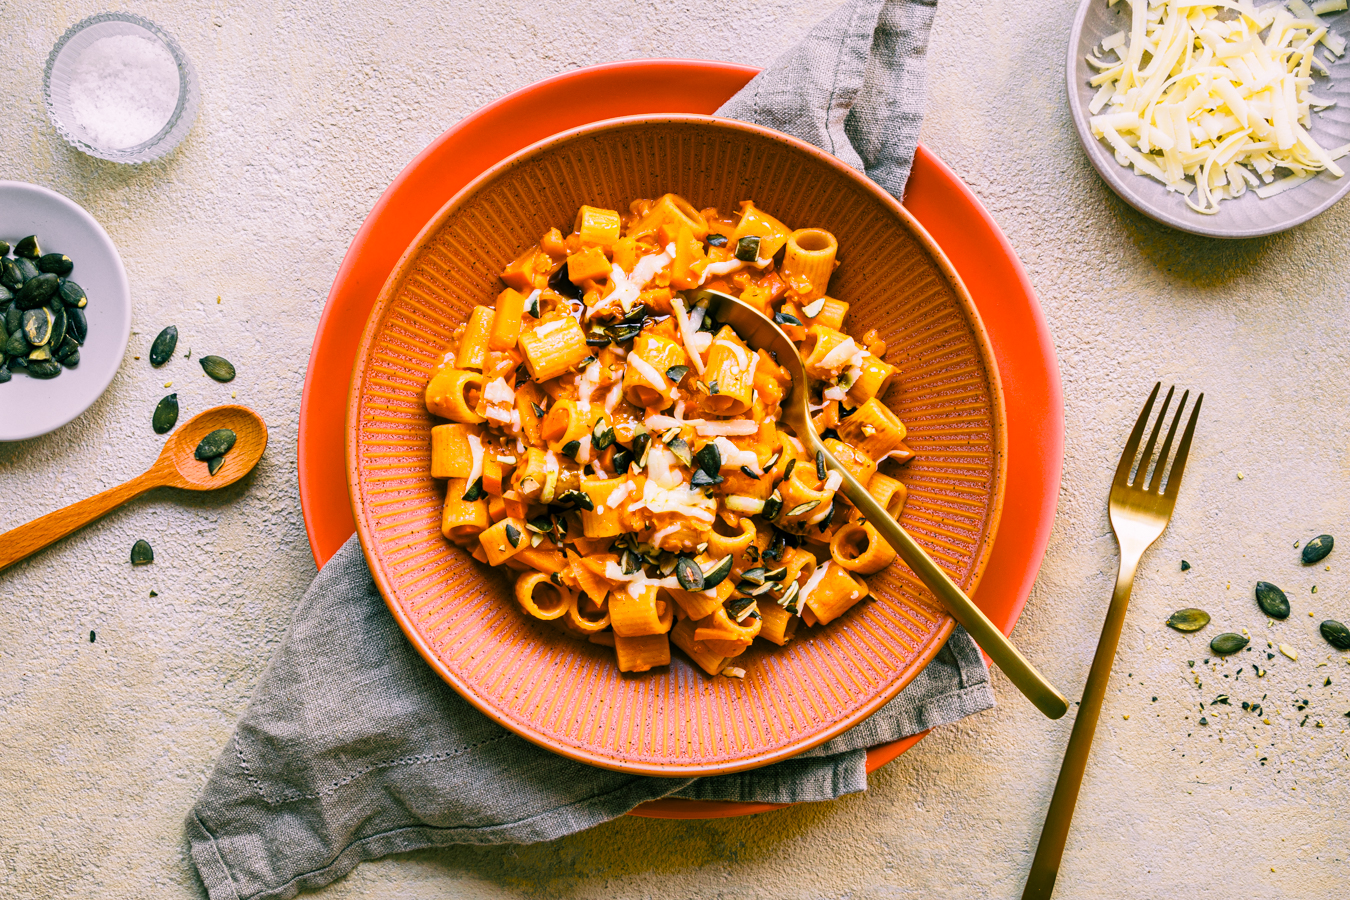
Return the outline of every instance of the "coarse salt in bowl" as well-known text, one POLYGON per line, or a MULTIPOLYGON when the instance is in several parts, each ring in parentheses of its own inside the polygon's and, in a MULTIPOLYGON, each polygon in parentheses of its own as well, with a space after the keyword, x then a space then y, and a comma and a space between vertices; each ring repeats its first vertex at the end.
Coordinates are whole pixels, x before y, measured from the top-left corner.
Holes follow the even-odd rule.
POLYGON ((45 102, 51 122, 66 141, 86 154, 120 163, 140 163, 155 159, 171 151, 189 131, 200 103, 195 72, 182 49, 173 38, 147 19, 127 13, 102 13, 77 22, 60 38, 48 58, 44 79, 45 102))

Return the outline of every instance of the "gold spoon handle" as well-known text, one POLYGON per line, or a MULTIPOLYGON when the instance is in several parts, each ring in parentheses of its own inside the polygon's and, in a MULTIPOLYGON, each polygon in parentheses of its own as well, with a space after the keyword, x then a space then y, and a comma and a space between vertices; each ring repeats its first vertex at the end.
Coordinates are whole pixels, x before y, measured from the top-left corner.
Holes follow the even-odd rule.
POLYGON ((841 475, 843 494, 895 550, 899 556, 934 594, 1019 690, 1047 717, 1057 720, 1067 712, 1067 701, 1016 648, 933 559, 833 456, 817 441, 817 449, 822 452, 829 468, 841 475))
POLYGON ((43 516, 0 535, 0 571, 24 559, 108 513, 115 508, 161 483, 152 470, 122 484, 43 516))

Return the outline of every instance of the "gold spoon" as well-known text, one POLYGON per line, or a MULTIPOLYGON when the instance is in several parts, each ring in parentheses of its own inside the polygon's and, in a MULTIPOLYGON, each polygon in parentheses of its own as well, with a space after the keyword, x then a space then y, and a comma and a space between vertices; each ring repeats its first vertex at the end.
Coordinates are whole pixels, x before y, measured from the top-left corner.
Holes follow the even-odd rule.
POLYGON ((20 526, 0 536, 0 570, 33 554, 152 488, 166 486, 199 491, 213 490, 233 484, 253 469, 261 457, 267 442, 267 429, 262 419, 253 411, 241 406, 220 406, 203 412, 177 429, 168 439, 155 463, 145 472, 129 481, 20 526), (208 464, 195 458, 195 449, 206 435, 221 428, 235 431, 237 440, 214 477, 208 473, 208 464))
POLYGON ((728 295, 707 289, 681 292, 690 305, 707 301, 708 311, 719 323, 730 325, 749 346, 770 352, 789 373, 793 387, 783 403, 784 420, 808 448, 823 455, 827 467, 841 476, 843 494, 896 551, 903 560, 1025 696, 1050 719, 1060 718, 1067 710, 1067 701, 1035 668, 902 527, 825 448, 816 431, 808 409, 808 378, 795 343, 776 325, 752 307, 728 295))

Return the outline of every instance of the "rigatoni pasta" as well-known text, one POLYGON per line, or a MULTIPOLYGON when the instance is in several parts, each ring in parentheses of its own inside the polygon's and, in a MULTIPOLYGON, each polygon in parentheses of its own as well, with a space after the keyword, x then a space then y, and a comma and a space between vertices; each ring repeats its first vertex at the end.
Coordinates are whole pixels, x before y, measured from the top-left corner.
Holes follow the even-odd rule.
POLYGON ((799 344, 812 381, 811 412, 830 453, 896 516, 907 495, 894 466, 911 458, 904 425, 882 401, 897 372, 884 358, 885 341, 874 332, 856 340, 845 327, 849 303, 827 295, 840 248, 832 233, 815 227, 793 229, 747 200, 729 216, 669 194, 632 203, 626 211, 583 205, 568 236, 555 227, 506 266, 495 305, 476 307, 460 326, 425 391, 428 411, 448 421, 431 429, 430 474, 447 480, 441 532, 482 562, 513 573, 516 602, 527 615, 578 638, 613 647, 620 669, 636 673, 669 664, 671 642, 708 674, 745 674, 734 661, 758 640, 781 646, 793 640, 799 626, 831 623, 869 593, 863 577, 884 569, 896 554, 837 492, 841 482, 783 426, 780 406, 790 387, 785 369, 680 293, 700 286, 737 296, 773 318, 799 344))

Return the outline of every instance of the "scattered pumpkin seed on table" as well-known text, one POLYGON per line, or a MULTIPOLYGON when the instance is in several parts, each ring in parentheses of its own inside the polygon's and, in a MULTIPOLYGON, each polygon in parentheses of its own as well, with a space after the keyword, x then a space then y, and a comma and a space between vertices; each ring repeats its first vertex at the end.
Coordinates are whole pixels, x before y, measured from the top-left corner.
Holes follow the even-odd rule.
POLYGON ((1212 619, 1206 611, 1194 608, 1186 608, 1174 612, 1166 622, 1167 626, 1182 632, 1195 632, 1206 626, 1212 619))
POLYGON ((176 326, 171 325, 164 328, 153 341, 149 353, 149 358, 152 366, 157 368, 163 365, 172 357, 178 341, 178 331, 176 326))
POLYGON ((224 383, 232 381, 236 375, 236 371, 233 365, 227 360, 218 356, 210 355, 201 358, 199 361, 206 374, 217 382, 224 383))
POLYGON ((1309 541, 1303 548, 1301 552, 1301 559, 1304 564, 1309 565, 1321 561, 1331 552, 1334 546, 1334 537, 1328 534, 1323 534, 1309 541))
POLYGON ((1248 638, 1236 633, 1222 633, 1210 641, 1210 648, 1214 653, 1221 656, 1230 655, 1243 649, 1249 643, 1248 638))
POLYGON ((179 405, 176 393, 165 396, 159 401, 152 418, 152 427, 156 434, 165 434, 175 426, 179 413, 179 405))
POLYGON ((1319 629, 1324 639, 1338 650, 1350 650, 1350 629, 1337 620, 1327 619, 1320 624, 1319 629))
POLYGON ((1258 581, 1255 587, 1255 599, 1263 613, 1272 618, 1282 620, 1287 618, 1290 614, 1290 605, 1286 594, 1278 587, 1268 582, 1258 581))
POLYGON ((132 565, 145 565, 153 562, 154 558, 153 550, 150 544, 143 539, 135 541, 131 550, 130 558, 132 565))

